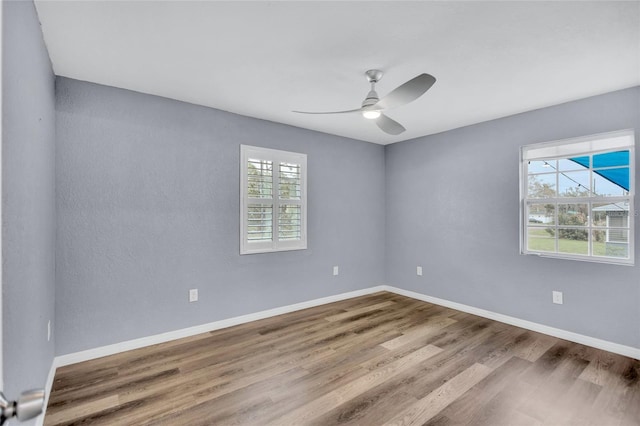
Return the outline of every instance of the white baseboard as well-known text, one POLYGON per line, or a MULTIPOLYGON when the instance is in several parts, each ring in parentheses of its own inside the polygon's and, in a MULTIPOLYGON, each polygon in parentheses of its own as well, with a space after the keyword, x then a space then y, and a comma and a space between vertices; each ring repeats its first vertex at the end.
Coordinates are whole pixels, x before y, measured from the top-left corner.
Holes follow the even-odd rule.
POLYGON ((166 342, 207 332, 225 328, 296 311, 330 303, 386 290, 386 286, 377 286, 321 298, 271 309, 191 327, 104 346, 78 352, 57 356, 54 360, 54 367, 59 367, 102 357, 126 351, 166 342))
POLYGON ((53 382, 53 374, 57 367, 76 363, 177 339, 271 317, 304 309, 382 291, 386 291, 454 309, 523 328, 630 357, 640 359, 640 349, 568 331, 537 323, 463 304, 387 285, 381 285, 368 288, 298 303, 191 327, 82 351, 58 356, 54 360, 48 381, 53 382))
POLYGON ((615 353, 637 359, 640 359, 640 349, 568 331, 506 315, 501 314, 475 307, 430 296, 415 292, 386 285, 382 288, 390 292, 457 310, 519 327, 566 340, 582 344, 615 353))

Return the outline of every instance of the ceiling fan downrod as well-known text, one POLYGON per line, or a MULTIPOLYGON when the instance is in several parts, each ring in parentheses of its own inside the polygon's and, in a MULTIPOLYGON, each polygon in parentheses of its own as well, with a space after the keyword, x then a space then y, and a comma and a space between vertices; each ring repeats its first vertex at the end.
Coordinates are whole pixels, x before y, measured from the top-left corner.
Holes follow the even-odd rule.
POLYGON ((366 97, 361 104, 362 108, 362 114, 365 118, 370 119, 376 119, 381 115, 380 110, 374 107, 379 101, 379 97, 375 89, 375 84, 383 77, 383 72, 379 70, 372 69, 365 72, 367 78, 371 85, 371 88, 366 97))

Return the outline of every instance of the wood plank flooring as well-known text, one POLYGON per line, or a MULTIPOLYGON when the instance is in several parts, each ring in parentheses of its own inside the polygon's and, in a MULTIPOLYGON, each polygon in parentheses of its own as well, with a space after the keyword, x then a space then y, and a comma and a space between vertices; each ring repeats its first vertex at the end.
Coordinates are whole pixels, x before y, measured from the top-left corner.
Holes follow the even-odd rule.
POLYGON ((640 425, 640 361, 390 293, 383 292, 326 305, 77 364, 58 369, 46 413, 44 425, 106 424, 111 425, 441 425, 640 425))

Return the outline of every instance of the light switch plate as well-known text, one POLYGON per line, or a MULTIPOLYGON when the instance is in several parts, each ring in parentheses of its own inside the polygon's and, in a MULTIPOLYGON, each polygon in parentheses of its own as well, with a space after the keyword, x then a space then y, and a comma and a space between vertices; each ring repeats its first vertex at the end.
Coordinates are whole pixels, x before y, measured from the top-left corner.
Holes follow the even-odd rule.
POLYGON ((418 276, 422 276, 423 274, 423 270, 421 266, 417 266, 417 274, 418 276))
POLYGON ((194 302, 198 301, 198 289, 190 289, 189 292, 189 302, 194 302))
POLYGON ((335 276, 339 275, 339 267, 337 266, 333 266, 333 275, 335 276))

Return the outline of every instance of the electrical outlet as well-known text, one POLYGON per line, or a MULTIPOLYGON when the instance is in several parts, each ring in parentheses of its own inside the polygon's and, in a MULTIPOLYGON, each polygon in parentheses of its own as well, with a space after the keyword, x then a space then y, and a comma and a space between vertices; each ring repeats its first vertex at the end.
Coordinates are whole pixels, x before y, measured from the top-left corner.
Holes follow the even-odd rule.
POLYGON ((339 267, 337 266, 333 266, 333 275, 335 276, 339 275, 339 267))
POLYGON ((47 326, 47 341, 50 341, 51 339, 51 320, 49 320, 47 326))
POLYGON ((422 276, 423 274, 423 270, 421 266, 417 266, 417 276, 422 276))
POLYGON ((559 291, 552 291, 552 300, 554 304, 563 304, 563 293, 559 291))
POLYGON ((190 289, 189 292, 189 302, 194 302, 198 301, 198 289, 190 289))

